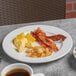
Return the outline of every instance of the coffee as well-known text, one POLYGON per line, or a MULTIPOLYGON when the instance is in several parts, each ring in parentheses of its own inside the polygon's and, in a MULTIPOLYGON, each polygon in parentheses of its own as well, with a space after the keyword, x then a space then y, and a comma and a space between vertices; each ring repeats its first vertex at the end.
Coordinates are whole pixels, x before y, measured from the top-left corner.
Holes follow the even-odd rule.
POLYGON ((27 70, 21 69, 14 69, 12 70, 8 72, 7 72, 5 76, 30 76, 30 74, 27 70))

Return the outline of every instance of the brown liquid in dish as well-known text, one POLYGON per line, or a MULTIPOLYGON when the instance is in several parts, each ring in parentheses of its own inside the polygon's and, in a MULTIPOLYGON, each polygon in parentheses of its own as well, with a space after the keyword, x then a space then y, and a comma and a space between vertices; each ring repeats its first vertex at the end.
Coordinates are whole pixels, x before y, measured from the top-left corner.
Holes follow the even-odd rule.
POLYGON ((29 72, 23 69, 14 69, 8 72, 7 73, 5 76, 30 76, 29 72))

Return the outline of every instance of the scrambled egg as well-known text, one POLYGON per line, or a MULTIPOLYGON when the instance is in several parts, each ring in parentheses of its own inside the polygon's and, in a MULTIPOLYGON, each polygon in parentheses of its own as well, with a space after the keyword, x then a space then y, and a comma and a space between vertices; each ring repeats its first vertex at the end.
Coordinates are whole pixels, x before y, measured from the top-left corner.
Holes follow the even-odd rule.
POLYGON ((25 36, 29 42, 35 42, 36 39, 29 33, 27 34, 25 35, 27 36, 25 36))
POLYGON ((18 52, 22 52, 24 50, 25 46, 26 42, 27 44, 27 39, 25 38, 25 34, 23 33, 19 34, 13 41, 13 42, 16 47, 18 52))
POLYGON ((18 35, 17 35, 15 39, 14 38, 13 43, 17 49, 18 52, 23 52, 24 48, 32 48, 33 47, 32 43, 35 42, 35 38, 30 34, 29 33, 25 35, 26 34, 22 33, 18 35))

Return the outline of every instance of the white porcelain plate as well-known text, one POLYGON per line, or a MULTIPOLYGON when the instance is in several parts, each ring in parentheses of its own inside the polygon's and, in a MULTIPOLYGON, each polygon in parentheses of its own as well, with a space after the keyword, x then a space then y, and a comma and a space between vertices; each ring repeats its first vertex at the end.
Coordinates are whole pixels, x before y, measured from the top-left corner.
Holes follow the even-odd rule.
POLYGON ((32 26, 28 26, 22 27, 11 32, 4 38, 2 46, 3 46, 4 51, 6 54, 14 59, 18 60, 19 61, 31 63, 43 63, 53 61, 58 59, 66 55, 71 49, 73 45, 73 42, 71 37, 68 33, 63 30, 59 28, 47 25, 30 25, 32 26), (58 48, 59 46, 59 51, 55 53, 54 53, 50 56, 38 58, 31 58, 26 56, 25 52, 21 53, 19 53, 15 50, 15 46, 13 45, 12 41, 18 34, 23 33, 21 32, 27 33, 31 31, 33 31, 38 27, 39 27, 45 32, 49 35, 56 34, 61 34, 66 36, 67 37, 63 43, 57 43, 58 48))

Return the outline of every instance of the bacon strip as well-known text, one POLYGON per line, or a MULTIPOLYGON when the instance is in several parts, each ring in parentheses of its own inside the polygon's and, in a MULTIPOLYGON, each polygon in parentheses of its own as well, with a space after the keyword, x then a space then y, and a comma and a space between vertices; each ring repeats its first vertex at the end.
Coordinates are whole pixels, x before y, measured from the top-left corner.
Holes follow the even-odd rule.
POLYGON ((49 38, 47 38, 45 33, 39 28, 37 29, 33 32, 30 33, 36 38, 36 39, 39 43, 41 45, 44 47, 46 47, 50 49, 51 50, 55 51, 55 52, 59 50, 55 43, 54 43, 52 39, 49 40, 49 38))
POLYGON ((66 38, 64 35, 58 34, 59 35, 47 36, 47 38, 54 40, 52 41, 56 41, 60 40, 64 41, 66 38))

